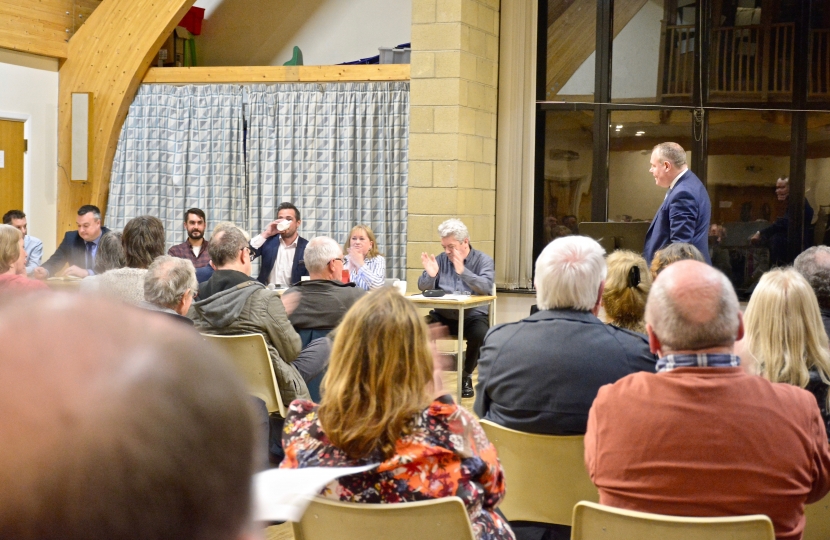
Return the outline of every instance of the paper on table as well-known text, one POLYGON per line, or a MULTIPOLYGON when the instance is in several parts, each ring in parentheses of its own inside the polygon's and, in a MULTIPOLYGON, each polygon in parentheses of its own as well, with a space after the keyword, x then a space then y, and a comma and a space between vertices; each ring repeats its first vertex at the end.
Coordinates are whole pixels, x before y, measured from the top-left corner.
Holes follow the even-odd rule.
POLYGON ((366 471, 375 468, 378 463, 360 467, 316 467, 296 469, 269 469, 253 476, 254 504, 254 521, 299 521, 313 497, 318 494, 325 485, 337 478, 366 471))
POLYGON ((417 294, 409 296, 410 298, 425 299, 431 301, 454 301, 469 300, 471 297, 471 295, 456 294, 445 294, 444 296, 436 297, 426 297, 422 294, 417 294))

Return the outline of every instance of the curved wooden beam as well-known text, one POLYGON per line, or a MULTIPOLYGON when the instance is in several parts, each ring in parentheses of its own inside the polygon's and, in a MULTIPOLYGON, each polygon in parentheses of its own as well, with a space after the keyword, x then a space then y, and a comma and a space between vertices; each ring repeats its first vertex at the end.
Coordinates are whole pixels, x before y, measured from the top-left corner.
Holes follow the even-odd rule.
POLYGON ((67 58, 60 67, 59 78, 57 236, 58 242, 65 231, 75 227, 75 211, 83 204, 95 204, 105 210, 112 164, 122 124, 139 86, 162 43, 196 0, 103 0, 87 21, 69 41, 67 58), (71 125, 71 96, 72 92, 91 92, 93 96, 93 110, 91 128, 93 134, 92 173, 89 182, 73 182, 69 181, 71 125))

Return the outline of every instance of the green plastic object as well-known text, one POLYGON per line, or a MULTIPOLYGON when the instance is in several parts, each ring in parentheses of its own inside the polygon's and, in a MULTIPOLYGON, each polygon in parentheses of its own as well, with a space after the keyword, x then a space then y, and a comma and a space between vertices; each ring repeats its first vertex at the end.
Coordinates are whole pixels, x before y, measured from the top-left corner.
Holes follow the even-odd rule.
POLYGON ((303 62, 303 56, 301 51, 298 46, 293 46, 293 55, 291 59, 283 64, 285 66, 300 66, 304 65, 303 62))

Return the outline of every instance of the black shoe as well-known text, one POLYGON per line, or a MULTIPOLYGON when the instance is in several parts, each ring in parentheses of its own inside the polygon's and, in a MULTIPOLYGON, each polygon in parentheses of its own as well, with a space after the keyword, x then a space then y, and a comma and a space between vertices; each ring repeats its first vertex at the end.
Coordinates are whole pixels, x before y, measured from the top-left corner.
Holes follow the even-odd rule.
POLYGON ((472 384, 472 380, 471 376, 464 376, 463 380, 462 391, 462 398, 470 398, 474 397, 474 390, 472 384))

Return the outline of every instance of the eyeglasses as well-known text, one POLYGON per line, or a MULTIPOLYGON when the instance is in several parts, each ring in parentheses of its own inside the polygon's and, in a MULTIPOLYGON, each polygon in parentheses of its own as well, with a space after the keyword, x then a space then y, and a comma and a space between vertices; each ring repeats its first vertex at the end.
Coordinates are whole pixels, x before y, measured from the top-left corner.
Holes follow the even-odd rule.
POLYGON ((259 252, 251 247, 252 246, 244 246, 240 251, 247 249, 249 254, 250 260, 251 261, 255 260, 259 255, 259 252))
POLYGON ((341 261, 342 264, 344 262, 344 258, 340 257, 332 259, 332 261, 341 261))

